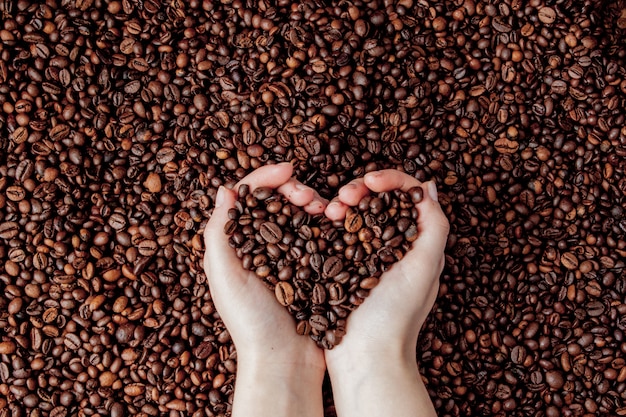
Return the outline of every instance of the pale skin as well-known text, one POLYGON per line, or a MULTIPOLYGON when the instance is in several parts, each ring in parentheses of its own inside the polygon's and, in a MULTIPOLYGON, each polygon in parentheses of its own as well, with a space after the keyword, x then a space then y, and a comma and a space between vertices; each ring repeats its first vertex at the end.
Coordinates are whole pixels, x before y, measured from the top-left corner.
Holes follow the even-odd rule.
POLYGON ((449 228, 448 222, 437 201, 434 183, 421 183, 409 175, 393 170, 372 172, 342 187, 337 196, 330 202, 320 197, 315 191, 292 178, 291 164, 279 164, 259 168, 240 181, 232 190, 220 187, 215 210, 205 230, 205 252, 204 266, 214 304, 228 329, 237 350, 238 363, 232 416, 323 416, 322 381, 327 369, 332 383, 336 409, 339 417, 400 416, 437 416, 418 371, 415 354, 419 332, 435 300, 438 290, 438 279, 444 264, 444 250, 449 228), (241 184, 247 184, 253 189, 261 186, 275 188, 292 203, 302 207, 311 214, 325 213, 331 219, 344 219, 348 207, 354 205, 368 193, 399 189, 406 190, 421 184, 425 192, 424 200, 417 206, 420 213, 418 223, 419 237, 405 257, 382 276, 379 284, 361 306, 350 315, 347 322, 347 333, 340 344, 331 350, 322 351, 307 337, 296 335, 294 320, 254 274, 243 269, 223 230, 229 208, 234 206, 236 191, 241 184))

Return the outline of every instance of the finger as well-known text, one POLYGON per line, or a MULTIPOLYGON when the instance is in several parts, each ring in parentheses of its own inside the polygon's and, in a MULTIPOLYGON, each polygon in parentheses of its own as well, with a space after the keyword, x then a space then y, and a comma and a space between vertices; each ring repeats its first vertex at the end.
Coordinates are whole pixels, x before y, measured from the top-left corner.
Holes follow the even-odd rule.
POLYGON ((261 187, 277 188, 287 182, 292 175, 293 167, 289 162, 285 162, 279 164, 263 166, 255 170, 239 181, 233 188, 236 193, 242 184, 247 184, 251 190, 261 187))
POLYGON ((230 246, 228 242, 228 236, 224 231, 224 227, 228 220, 228 210, 234 207, 236 196, 235 192, 222 186, 218 190, 215 207, 211 216, 205 228, 204 234, 205 246, 205 252, 203 262, 208 278, 212 275, 210 271, 212 265, 229 264, 232 262, 237 262, 235 251, 230 246))
POLYGON ((421 252, 429 254, 432 259, 439 259, 443 254, 449 231, 449 223, 438 202, 436 184, 432 181, 422 183, 413 177, 400 171, 394 170, 382 170, 369 173, 365 175, 364 181, 368 188, 375 192, 381 192, 399 189, 403 191, 407 191, 411 188, 417 186, 422 186, 424 193, 424 199, 417 206, 419 211, 418 224, 419 237, 413 246, 418 246, 421 252))
POLYGON ((308 204, 303 207, 306 212, 312 215, 320 214, 324 212, 327 205, 327 202, 325 203, 316 199, 314 199, 308 204))
POLYGON ((286 198, 290 202, 298 206, 303 206, 311 202, 314 198, 315 194, 314 190, 310 188, 305 186, 298 181, 294 178, 290 178, 288 181, 278 187, 276 190, 286 198))
POLYGON ((336 197, 330 201, 326 207, 324 211, 325 216, 332 220, 339 220, 345 218, 347 210, 348 210, 349 206, 339 201, 338 197, 336 197))
MULTIPOLYGON (((224 231, 224 226, 228 221, 228 211, 235 206, 237 194, 223 186, 218 189, 215 207, 204 231, 205 250, 203 263, 213 303, 222 316, 225 322, 236 323, 240 320, 245 323, 258 318, 257 311, 244 308, 238 309, 233 315, 233 304, 248 306, 254 305, 263 310, 263 305, 267 305, 269 309, 283 311, 280 305, 274 302, 273 298, 253 272, 244 270, 241 265, 241 260, 237 257, 235 249, 231 248, 228 241, 229 237, 224 231), (244 315, 250 318, 244 320, 244 315), (267 299, 273 301, 268 304, 267 299)), ((239 326, 233 326, 232 332, 241 331, 239 326)))
POLYGON ((295 205, 313 210, 319 210, 320 206, 324 209, 328 201, 320 196, 316 191, 300 182, 294 178, 290 178, 287 182, 278 187, 277 191, 286 197, 288 201, 295 205))
POLYGON ((351 181, 351 182, 343 186, 339 191, 337 197, 331 200, 324 212, 327 217, 332 220, 340 220, 345 218, 347 211, 349 207, 358 205, 362 198, 369 194, 370 191, 365 184, 363 179, 359 178, 351 181))
POLYGON ((408 191, 411 187, 420 186, 422 183, 413 177, 403 172, 397 170, 389 169, 387 170, 383 170, 371 172, 366 174, 363 179, 366 186, 371 190, 375 192, 383 192, 398 189, 404 191, 408 191))
MULTIPOLYGON (((429 181, 423 184, 424 191, 425 191, 423 200, 417 206, 419 211, 418 224, 418 239, 413 244, 413 249, 424 255, 425 259, 429 259, 436 263, 443 258, 449 230, 449 222, 436 198, 437 192, 435 182, 429 181)), ((441 269, 441 265, 437 263, 436 267, 441 269)))
POLYGON ((370 192, 363 179, 364 178, 358 178, 345 185, 340 189, 338 193, 338 197, 339 201, 348 206, 356 206, 360 202, 363 197, 367 196, 370 192))

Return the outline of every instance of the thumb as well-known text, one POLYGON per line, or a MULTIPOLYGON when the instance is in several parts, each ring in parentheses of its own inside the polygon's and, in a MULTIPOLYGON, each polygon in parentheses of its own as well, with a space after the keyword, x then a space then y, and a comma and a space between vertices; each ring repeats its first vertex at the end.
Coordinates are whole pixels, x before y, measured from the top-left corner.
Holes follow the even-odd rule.
POLYGON ((237 261, 235 252, 230 246, 228 242, 228 235, 224 232, 224 227, 229 220, 228 211, 235 206, 235 193, 223 186, 220 186, 217 193, 214 210, 205 228, 204 235, 205 244, 204 265, 209 281, 214 273, 212 270, 221 265, 227 265, 237 261))
POLYGON ((450 227, 447 219, 437 199, 437 191, 435 183, 431 180, 424 184, 425 188, 424 199, 418 205, 419 215, 417 224, 419 233, 419 237, 413 244, 413 248, 423 254, 426 259, 438 260, 443 257, 444 252, 450 227))

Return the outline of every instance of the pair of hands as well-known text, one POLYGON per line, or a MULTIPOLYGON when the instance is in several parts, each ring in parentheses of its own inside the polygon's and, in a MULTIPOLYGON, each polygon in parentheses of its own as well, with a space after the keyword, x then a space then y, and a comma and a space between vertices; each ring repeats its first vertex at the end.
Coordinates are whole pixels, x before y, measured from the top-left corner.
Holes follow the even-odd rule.
MULTIPOLYGON (((240 181, 232 191, 220 186, 212 216, 205 229, 205 247, 204 266, 214 304, 229 331, 238 353, 238 372, 233 413, 246 414, 245 402, 259 401, 238 393, 248 387, 259 392, 258 378, 280 384, 289 382, 289 388, 298 397, 298 384, 319 384, 319 397, 321 401, 321 382, 327 368, 335 390, 338 382, 349 398, 346 377, 358 379, 358 369, 381 368, 381 361, 394 361, 384 366, 392 369, 397 366, 417 371, 415 357, 416 345, 420 329, 434 302, 438 291, 438 279, 444 265, 444 250, 449 229, 448 222, 437 200, 437 193, 433 181, 422 184, 414 178, 399 171, 387 170, 372 172, 343 186, 332 201, 324 200, 316 191, 292 178, 292 164, 284 163, 259 168, 240 181), (324 214, 332 220, 344 218, 348 207, 358 204, 361 198, 370 193, 400 189, 404 191, 421 184, 425 192, 424 200, 417 205, 420 215, 418 219, 419 237, 404 258, 383 274, 379 283, 362 305, 350 314, 342 342, 332 350, 324 351, 318 348, 310 338, 297 335, 291 314, 275 300, 274 294, 267 290, 254 272, 243 269, 223 230, 228 218, 228 210, 233 207, 240 184, 248 184, 252 190, 258 187, 275 188, 293 204, 303 207, 310 214, 324 214)), ((315 401, 318 391, 303 388, 299 401, 315 401)), ((309 403, 303 415, 322 415, 320 401, 319 408, 309 403)), ((343 406, 346 416, 351 405, 342 406, 335 391, 338 413, 343 406)), ((253 410, 260 416, 258 403, 253 410)))

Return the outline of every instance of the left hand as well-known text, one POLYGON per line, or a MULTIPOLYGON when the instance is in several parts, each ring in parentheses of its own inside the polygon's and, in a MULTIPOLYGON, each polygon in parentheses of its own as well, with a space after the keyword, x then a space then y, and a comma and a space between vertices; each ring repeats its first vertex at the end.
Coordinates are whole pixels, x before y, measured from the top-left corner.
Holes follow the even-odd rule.
POLYGON ((259 187, 268 187, 276 189, 288 199, 291 203, 302 207, 311 214, 318 214, 324 212, 327 202, 312 189, 291 178, 293 167, 288 163, 261 167, 242 179, 232 190, 222 187, 218 191, 214 211, 204 231, 205 243, 204 268, 214 304, 229 332, 237 350, 239 363, 243 360, 269 367, 304 367, 314 369, 323 376, 325 365, 323 353, 309 337, 296 334, 294 320, 286 309, 278 303, 273 292, 269 291, 253 271, 246 270, 242 267, 242 263, 228 243, 229 236, 224 233, 224 226, 228 220, 228 210, 234 207, 239 186, 247 183, 251 191, 259 187))

